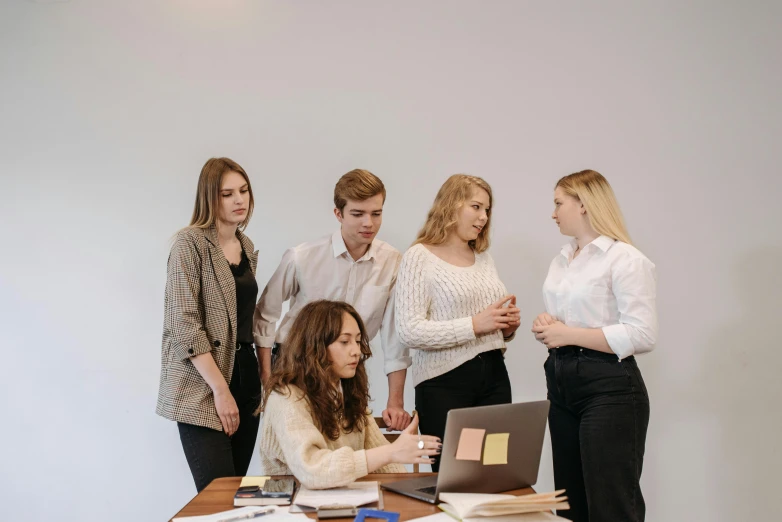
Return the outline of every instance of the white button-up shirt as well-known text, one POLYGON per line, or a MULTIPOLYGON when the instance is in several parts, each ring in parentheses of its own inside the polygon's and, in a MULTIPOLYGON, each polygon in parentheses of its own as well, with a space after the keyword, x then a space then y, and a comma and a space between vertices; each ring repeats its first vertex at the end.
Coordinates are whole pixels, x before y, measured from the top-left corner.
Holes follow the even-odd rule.
POLYGON ((587 328, 601 328, 610 347, 621 360, 632 355, 651 351, 656 343, 658 328, 656 308, 656 274, 655 265, 633 246, 606 236, 600 236, 584 247, 581 253, 574 260, 573 255, 577 245, 575 240, 563 247, 559 255, 552 261, 543 288, 545 307, 548 313, 568 326, 587 328))
POLYGON ((255 344, 262 347, 271 347, 275 341, 284 346, 290 327, 300 311, 307 303, 321 299, 344 301, 352 305, 363 319, 368 336, 371 341, 380 332, 385 358, 384 370, 388 373, 409 367, 412 361, 409 356, 404 355, 395 331, 394 318, 393 290, 401 257, 400 252, 385 242, 375 239, 363 257, 354 261, 349 253, 342 237, 341 230, 337 230, 334 234, 288 249, 283 256, 282 261, 264 289, 255 309, 253 324, 253 333, 255 344), (276 330, 276 324, 281 315, 283 302, 290 300, 289 309, 276 330))

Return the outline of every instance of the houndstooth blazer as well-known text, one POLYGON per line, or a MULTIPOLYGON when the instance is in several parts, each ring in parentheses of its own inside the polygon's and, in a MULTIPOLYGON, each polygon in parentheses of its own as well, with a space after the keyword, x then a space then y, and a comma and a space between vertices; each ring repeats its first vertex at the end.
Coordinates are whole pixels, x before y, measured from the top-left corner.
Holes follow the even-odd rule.
MULTIPOLYGON (((161 373, 156 413, 171 420, 202 426, 222 431, 222 426, 216 410, 212 390, 192 363, 191 358, 210 351, 226 382, 230 384, 236 350, 237 320, 235 280, 217 238, 216 227, 207 229, 188 227, 177 233, 168 260, 164 307, 165 314, 162 342, 161 373)), ((252 272, 256 272, 258 254, 249 238, 237 230, 237 235, 249 259, 252 272)))

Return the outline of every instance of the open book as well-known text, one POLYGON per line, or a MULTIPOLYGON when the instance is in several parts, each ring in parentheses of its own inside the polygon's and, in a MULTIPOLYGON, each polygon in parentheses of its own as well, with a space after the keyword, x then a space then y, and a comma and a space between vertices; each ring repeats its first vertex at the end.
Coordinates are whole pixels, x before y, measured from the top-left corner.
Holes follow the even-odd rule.
POLYGON ((565 490, 519 496, 503 494, 444 493, 439 495, 441 509, 456 519, 465 521, 479 519, 485 517, 499 517, 505 515, 511 515, 569 509, 569 505, 566 501, 567 497, 561 495, 565 490))

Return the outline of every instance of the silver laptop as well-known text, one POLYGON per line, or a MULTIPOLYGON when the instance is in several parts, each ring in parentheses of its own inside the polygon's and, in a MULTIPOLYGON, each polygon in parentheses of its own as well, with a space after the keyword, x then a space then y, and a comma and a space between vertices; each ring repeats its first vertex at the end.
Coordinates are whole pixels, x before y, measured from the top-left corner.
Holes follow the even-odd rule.
POLYGON ((532 486, 537 480, 549 408, 549 400, 542 401, 456 409, 448 411, 439 471, 436 475, 382 484, 382 488, 431 503, 436 503, 441 492, 497 493, 532 486), (509 433, 507 464, 484 465, 483 461, 457 460, 456 453, 463 428, 484 429, 487 435, 493 433, 509 433))

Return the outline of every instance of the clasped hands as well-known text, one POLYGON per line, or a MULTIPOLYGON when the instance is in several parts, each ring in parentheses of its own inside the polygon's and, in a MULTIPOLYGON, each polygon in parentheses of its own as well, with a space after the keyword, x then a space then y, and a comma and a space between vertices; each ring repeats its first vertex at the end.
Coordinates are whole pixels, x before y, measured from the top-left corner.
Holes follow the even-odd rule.
POLYGON ((566 325, 549 314, 544 312, 537 316, 533 323, 531 330, 537 340, 544 344, 549 349, 557 348, 571 344, 570 338, 571 328, 566 325))

